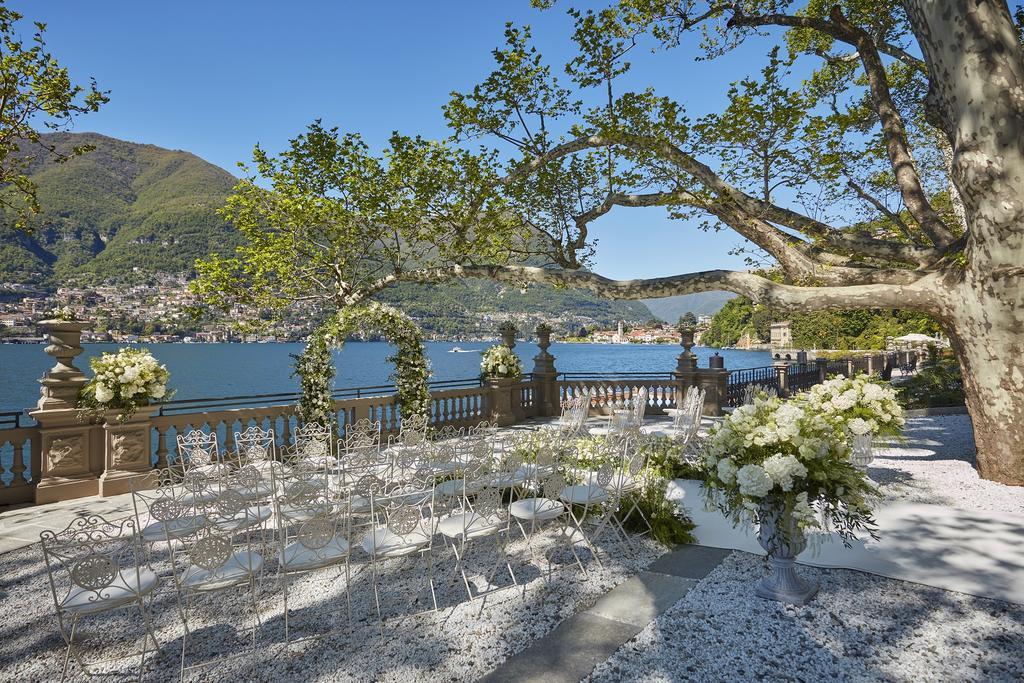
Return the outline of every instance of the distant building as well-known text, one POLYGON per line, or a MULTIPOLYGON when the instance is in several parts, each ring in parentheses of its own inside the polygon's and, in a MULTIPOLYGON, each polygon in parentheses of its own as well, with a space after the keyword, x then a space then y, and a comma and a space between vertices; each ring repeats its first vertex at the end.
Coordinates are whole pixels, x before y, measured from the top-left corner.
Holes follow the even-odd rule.
POLYGON ((770 332, 770 344, 773 349, 788 348, 792 348, 792 334, 790 321, 771 323, 770 332))

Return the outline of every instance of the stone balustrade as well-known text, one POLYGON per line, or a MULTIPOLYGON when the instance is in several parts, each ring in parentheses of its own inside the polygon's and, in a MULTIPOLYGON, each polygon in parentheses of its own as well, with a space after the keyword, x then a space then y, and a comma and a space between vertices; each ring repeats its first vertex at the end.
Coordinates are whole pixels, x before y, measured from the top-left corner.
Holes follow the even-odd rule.
MULTIPOLYGON (((230 453, 235 449, 235 433, 255 425, 272 431, 279 449, 291 446, 299 424, 294 395, 182 401, 143 408, 127 422, 118 422, 113 411, 100 423, 82 422, 75 404, 77 393, 87 380, 73 361, 81 352, 80 336, 86 322, 46 321, 42 324, 50 342, 44 350, 58 361, 41 379, 41 398, 30 414, 37 425, 22 425, 20 415, 0 416, 0 504, 40 503, 92 495, 113 495, 128 491, 132 483, 145 479, 153 468, 164 468, 176 462, 176 436, 194 429, 216 433, 223 452, 230 453)), ((591 412, 604 415, 626 407, 642 386, 648 390, 646 415, 661 415, 677 404, 689 386, 705 388, 704 415, 720 415, 728 405, 737 405, 749 384, 771 386, 784 395, 808 388, 833 374, 871 373, 902 365, 917 357, 913 352, 879 354, 841 361, 818 359, 811 363, 778 359, 774 366, 730 371, 714 356, 708 368, 699 368, 691 349, 693 337, 683 329, 681 353, 674 372, 565 374, 557 371, 550 349, 550 329, 541 324, 536 331, 539 352, 534 358, 533 372, 520 378, 438 382, 431 390, 431 424, 435 427, 469 427, 485 420, 508 426, 530 418, 558 416, 562 402, 586 391, 592 391, 591 412)), ((340 432, 362 417, 381 422, 384 435, 398 434, 400 415, 395 395, 384 386, 347 390, 333 404, 340 432)), ((501 328, 504 343, 514 347, 517 330, 510 323, 501 328)))

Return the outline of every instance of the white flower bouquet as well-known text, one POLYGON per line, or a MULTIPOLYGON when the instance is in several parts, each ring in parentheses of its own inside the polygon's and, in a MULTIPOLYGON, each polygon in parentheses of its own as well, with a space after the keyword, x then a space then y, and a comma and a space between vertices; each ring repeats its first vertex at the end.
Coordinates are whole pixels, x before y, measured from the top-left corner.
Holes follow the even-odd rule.
MULTIPOLYGON (((835 531, 847 546, 857 531, 866 531, 874 538, 875 526, 871 513, 877 491, 866 474, 851 463, 846 439, 838 438, 834 415, 816 408, 816 403, 799 398, 786 402, 774 397, 755 397, 753 404, 739 407, 712 430, 700 456, 699 464, 704 480, 704 491, 710 505, 717 507, 736 524, 746 521, 761 523, 764 514, 773 514, 790 521, 779 530, 795 529, 798 535, 807 530, 835 531)), ((799 539, 782 538, 780 542, 796 544, 799 539)))
POLYGON ((481 361, 481 377, 485 379, 490 378, 510 378, 517 379, 521 377, 523 373, 521 361, 510 348, 504 345, 495 345, 486 350, 481 361))
POLYGON ((901 435, 905 421, 902 407, 897 399, 897 392, 891 385, 877 381, 865 375, 858 375, 852 378, 840 376, 814 386, 806 392, 799 395, 797 400, 805 404, 809 410, 824 416, 835 425, 837 429, 848 437, 864 435, 893 437, 901 435))
POLYGON ((55 320, 65 322, 71 322, 76 321, 76 315, 73 309, 69 306, 63 306, 61 307, 57 307, 46 316, 51 320, 55 320))
POLYGON ((89 362, 95 376, 80 391, 79 406, 86 415, 100 418, 106 410, 121 410, 119 421, 123 422, 136 412, 138 407, 168 399, 170 395, 167 388, 170 372, 146 349, 127 348, 114 352, 106 352, 89 362))

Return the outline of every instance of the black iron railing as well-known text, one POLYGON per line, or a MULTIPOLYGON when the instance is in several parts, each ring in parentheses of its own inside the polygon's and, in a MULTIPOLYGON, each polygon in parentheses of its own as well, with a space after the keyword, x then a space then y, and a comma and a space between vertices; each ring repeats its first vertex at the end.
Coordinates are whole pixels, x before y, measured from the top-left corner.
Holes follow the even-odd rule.
MULTIPOLYGON (((160 404, 158 415, 170 415, 185 412, 200 412, 245 407, 268 407, 296 403, 302 396, 298 393, 275 393, 250 395, 176 400, 160 404)), ((388 384, 334 389, 332 396, 335 400, 352 399, 384 395, 395 392, 394 384, 388 384)), ((431 391, 441 391, 455 389, 482 387, 482 380, 478 377, 461 379, 432 381, 428 384, 431 391)), ((532 381, 532 376, 526 375, 522 381, 532 381)))
POLYGON ((0 412, 0 429, 7 429, 27 427, 32 427, 36 425, 34 420, 22 411, 16 412, 0 412))

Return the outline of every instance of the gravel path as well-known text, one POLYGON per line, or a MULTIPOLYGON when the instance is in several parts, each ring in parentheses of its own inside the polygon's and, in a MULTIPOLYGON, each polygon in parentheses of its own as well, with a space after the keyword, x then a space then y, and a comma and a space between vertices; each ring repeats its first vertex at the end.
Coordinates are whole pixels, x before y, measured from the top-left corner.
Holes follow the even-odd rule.
MULTIPOLYGON (((392 561, 381 579, 386 638, 381 643, 368 570, 357 573, 352 582, 354 625, 348 632, 344 575, 330 569, 298 579, 289 596, 292 640, 336 629, 331 635, 284 645, 281 593, 272 573, 267 575, 260 596, 259 646, 255 660, 239 659, 195 671, 187 679, 209 681, 257 680, 378 681, 462 681, 475 679, 549 631, 568 616, 591 605, 600 596, 648 564, 664 550, 647 540, 638 539, 639 551, 635 557, 623 557, 614 543, 600 566, 580 550, 590 576, 585 581, 566 550, 556 551, 555 573, 549 586, 539 568, 523 559, 512 562, 525 591, 512 587, 507 572, 494 580, 507 588, 489 594, 485 603, 468 601, 461 580, 455 582, 450 551, 442 547, 437 550, 438 612, 424 612, 430 602, 424 587, 424 563, 392 561)), ((0 676, 5 680, 46 681, 58 679, 63 649, 38 544, 0 555, 0 603, 5 620, 0 625, 0 676)), ((190 615, 189 663, 235 651, 246 644, 251 632, 234 626, 247 624, 243 602, 224 593, 194 621, 190 615)), ((162 577, 153 609, 156 632, 164 647, 163 655, 147 658, 146 680, 163 681, 177 678, 183 630, 166 556, 158 553, 153 566, 162 577)), ((87 639, 98 647, 96 658, 122 656, 138 650, 141 619, 136 611, 121 611, 110 616, 99 616, 83 621, 87 639)), ((487 544, 481 545, 469 572, 485 573, 492 566, 487 544)), ((133 676, 138 665, 137 656, 102 668, 133 676)), ((74 663, 69 670, 73 679, 84 680, 74 663)), ((513 543, 510 552, 524 549, 513 543)))
POLYGON ((941 504, 977 512, 1002 512, 1024 514, 1024 487, 1011 487, 980 479, 975 467, 973 434, 970 417, 966 415, 950 415, 908 419, 903 441, 896 441, 876 450, 876 458, 869 469, 869 475, 880 484, 886 500, 941 504))
POLYGON ((597 668, 588 680, 595 682, 642 681, 896 681, 975 681, 993 683, 1024 680, 1024 606, 968 596, 849 570, 823 570, 803 566, 800 573, 821 583, 819 595, 805 607, 788 606, 755 598, 752 587, 763 571, 762 559, 736 551, 680 601, 597 668))

